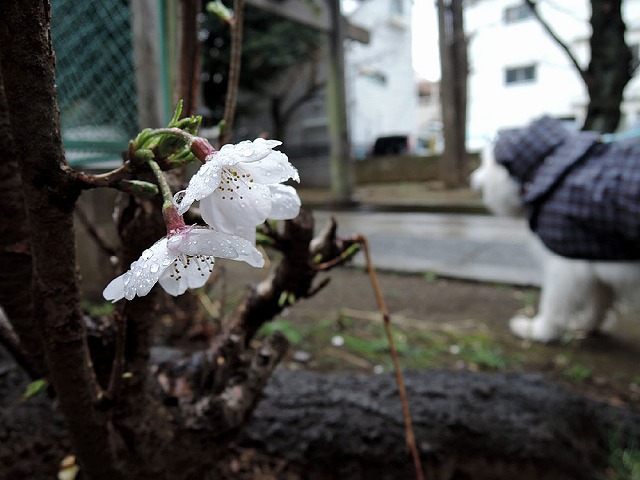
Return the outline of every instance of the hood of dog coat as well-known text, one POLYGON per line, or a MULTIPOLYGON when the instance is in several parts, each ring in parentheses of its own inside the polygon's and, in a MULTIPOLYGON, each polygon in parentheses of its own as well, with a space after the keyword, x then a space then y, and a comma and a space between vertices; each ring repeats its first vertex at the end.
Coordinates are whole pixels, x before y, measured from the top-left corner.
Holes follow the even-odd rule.
POLYGON ((522 184, 529 182, 539 167, 550 153, 565 141, 571 134, 559 120, 547 116, 543 116, 524 128, 502 130, 498 134, 494 148, 494 154, 496 162, 504 166, 512 177, 522 184))

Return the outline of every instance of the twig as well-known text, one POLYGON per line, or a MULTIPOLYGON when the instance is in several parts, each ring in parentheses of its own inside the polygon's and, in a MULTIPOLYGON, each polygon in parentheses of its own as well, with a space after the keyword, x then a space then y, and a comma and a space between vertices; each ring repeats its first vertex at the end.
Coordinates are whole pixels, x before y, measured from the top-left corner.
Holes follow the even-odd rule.
POLYGON ((122 311, 117 311, 114 316, 116 332, 115 352, 108 386, 104 396, 107 400, 114 401, 118 393, 124 371, 125 359, 124 359, 126 339, 126 317, 124 316, 122 311))
POLYGON ((401 400, 406 432, 406 441, 412 456, 416 473, 417 480, 425 480, 413 430, 406 390, 403 376, 400 367, 397 350, 395 344, 392 334, 391 327, 390 315, 388 311, 379 285, 371 258, 367 239, 364 235, 360 235, 355 237, 362 246, 365 256, 367 268, 369 274, 377 304, 383 317, 383 321, 386 335, 388 340, 392 358, 394 365, 395 374, 401 400))
POLYGON ((235 114, 237 99, 241 62, 243 27, 244 5, 244 0, 234 0, 234 17, 231 26, 231 55, 225 105, 224 118, 218 141, 218 148, 230 141, 235 114))
POLYGON ((587 85, 589 84, 588 72, 583 69, 574 55, 568 46, 551 27, 551 26, 540 14, 537 8, 537 2, 533 0, 525 0, 525 3, 543 28, 553 40, 565 53, 568 57, 570 61, 574 66, 580 76, 587 85))
POLYGON ((115 248, 111 247, 103 231, 96 226, 88 217, 83 207, 78 202, 76 205, 76 214, 78 218, 98 247, 109 257, 115 256, 116 254, 115 248))
POLYGON ((25 370, 31 379, 34 380, 42 377, 42 373, 33 365, 27 353, 23 348, 17 335, 5 315, 3 311, 0 311, 0 344, 11 354, 18 365, 25 370))

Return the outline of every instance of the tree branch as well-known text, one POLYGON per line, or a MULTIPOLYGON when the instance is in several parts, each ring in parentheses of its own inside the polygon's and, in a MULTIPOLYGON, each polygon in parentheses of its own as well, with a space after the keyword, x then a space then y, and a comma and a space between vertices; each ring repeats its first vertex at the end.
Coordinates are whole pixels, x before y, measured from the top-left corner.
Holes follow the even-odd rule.
POLYGON ((233 7, 234 17, 231 26, 231 47, 229 73, 225 103, 223 123, 219 137, 218 149, 222 145, 230 142, 233 126, 235 114, 239 84, 239 80, 241 65, 244 13, 244 0, 233 0, 233 7))
POLYGON ((537 2, 534 0, 524 0, 526 6, 528 6, 531 11, 543 28, 554 41, 565 53, 584 82, 588 85, 590 80, 587 71, 581 67, 577 59, 564 41, 559 37, 546 20, 542 18, 537 9, 537 2))

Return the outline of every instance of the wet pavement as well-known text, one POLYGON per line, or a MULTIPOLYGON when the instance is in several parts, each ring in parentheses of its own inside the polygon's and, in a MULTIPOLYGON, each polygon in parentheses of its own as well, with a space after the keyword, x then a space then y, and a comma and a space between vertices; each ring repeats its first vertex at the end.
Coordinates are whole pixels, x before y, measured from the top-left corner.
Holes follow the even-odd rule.
MULTIPOLYGON (((539 285, 541 272, 530 250, 528 243, 529 233, 524 220, 501 218, 488 215, 474 215, 455 213, 388 212, 351 210, 333 211, 329 209, 315 207, 314 212, 317 225, 321 226, 332 215, 337 219, 339 235, 346 236, 359 233, 368 237, 375 267, 384 270, 426 274, 428 272, 447 277, 520 285, 539 285)), ((364 256, 360 252, 353 261, 357 265, 364 265, 364 256)))

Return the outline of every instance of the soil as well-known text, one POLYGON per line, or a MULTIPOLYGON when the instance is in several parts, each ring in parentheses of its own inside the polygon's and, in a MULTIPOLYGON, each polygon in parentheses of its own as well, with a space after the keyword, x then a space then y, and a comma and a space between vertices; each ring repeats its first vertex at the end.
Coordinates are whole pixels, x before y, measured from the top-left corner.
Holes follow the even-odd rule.
MULTIPOLYGON (((586 338, 568 337, 555 344, 540 344, 515 338, 509 331, 508 320, 517 313, 534 314, 537 307, 539 289, 438 278, 432 275, 411 275, 388 272, 377 272, 378 279, 391 317, 402 368, 412 370, 439 369, 461 369, 491 371, 543 372, 552 378, 580 392, 615 405, 640 406, 640 316, 624 318, 607 333, 586 338)), ((293 369, 338 370, 380 373, 391 370, 391 359, 369 277, 361 268, 347 267, 332 270, 329 275, 332 279, 328 286, 313 298, 300 300, 266 328, 265 332, 276 329, 284 332, 292 343, 290 354, 281 367, 293 369)), ((226 291, 235 291, 234 287, 256 281, 255 272, 236 262, 225 262, 226 291)))
MULTIPOLYGON (((498 372, 542 372, 550 378, 589 397, 617 406, 640 408, 640 318, 627 318, 607 333, 585 338, 566 338, 556 344, 538 344, 516 338, 509 331, 508 320, 517 313, 535 314, 539 293, 538 289, 458 280, 427 275, 411 275, 378 271, 377 276, 390 314, 402 368, 408 370, 444 369, 498 372)), ((363 269, 352 267, 333 269, 329 275, 332 279, 328 286, 313 298, 300 300, 266 328, 263 333, 276 329, 285 333, 293 345, 281 368, 380 373, 391 371, 391 358, 369 277, 363 269)), ((271 478, 296 479, 305 477, 300 467, 249 448, 234 448, 228 466, 228 479, 271 478)), ((257 281, 256 272, 236 262, 223 262, 225 273, 216 287, 232 292, 238 287, 257 281)), ((229 298, 227 309, 232 307, 235 299, 229 298)))

